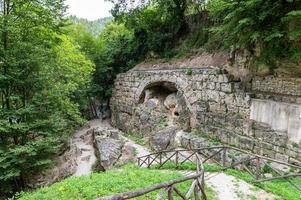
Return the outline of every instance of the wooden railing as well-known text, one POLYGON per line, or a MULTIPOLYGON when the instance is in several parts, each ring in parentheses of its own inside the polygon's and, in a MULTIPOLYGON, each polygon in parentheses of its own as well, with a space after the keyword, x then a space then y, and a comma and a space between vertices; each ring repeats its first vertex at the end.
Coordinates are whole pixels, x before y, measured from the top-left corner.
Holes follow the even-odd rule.
POLYGON ((163 151, 151 154, 138 158, 138 165, 141 167, 150 167, 155 164, 160 168, 165 165, 169 161, 174 162, 177 168, 181 164, 188 161, 191 162, 195 162, 191 158, 195 155, 199 155, 202 164, 209 162, 213 162, 221 167, 221 171, 229 169, 239 169, 245 171, 250 174, 253 178, 253 182, 257 183, 276 180, 279 179, 283 179, 287 181, 294 187, 301 192, 301 186, 296 183, 290 178, 297 177, 301 178, 301 166, 295 165, 270 158, 256 154, 230 146, 216 146, 212 147, 208 147, 195 149, 185 150, 167 151, 163 151), (284 172, 276 168, 275 165, 288 167, 290 169, 284 172), (236 153, 245 158, 239 159, 229 159, 229 154, 234 154, 233 158, 237 157, 236 153), (184 160, 180 160, 180 157, 183 156, 182 152, 192 152, 189 156, 184 157, 184 160), (267 168, 270 172, 265 172, 267 168))
MULTIPOLYGON (((232 168, 237 168, 241 169, 249 173, 253 177, 253 181, 256 183, 275 180, 278 179, 285 179, 289 182, 301 192, 301 188, 295 184, 294 184, 287 178, 294 177, 301 177, 301 166, 295 165, 267 157, 233 147, 229 146, 220 146, 213 148, 217 151, 210 156, 203 151, 207 148, 199 149, 195 149, 198 153, 205 157, 211 157, 211 160, 213 160, 218 164, 223 167, 222 170, 226 170, 232 168), (233 163, 229 163, 227 160, 227 153, 239 153, 246 156, 246 158, 237 161, 233 163), (283 172, 275 167, 275 165, 284 166, 290 169, 289 171, 283 172), (220 154, 221 159, 216 159, 217 155, 220 154), (264 168, 268 168, 270 172, 266 172, 264 168), (267 174, 273 177, 266 177, 267 174)), ((203 163, 207 162, 203 159, 203 163)))
POLYGON ((162 200, 167 193, 167 199, 172 200, 177 196, 184 200, 191 199, 192 195, 195 200, 198 199, 207 200, 205 188, 204 164, 208 162, 213 163, 213 162, 221 167, 221 171, 233 168, 243 170, 250 174, 253 178, 253 182, 257 183, 282 179, 288 181, 291 185, 301 192, 300 186, 294 182, 291 178, 301 177, 301 166, 291 164, 256 154, 230 146, 216 146, 212 147, 184 150, 180 150, 162 151, 143 156, 138 158, 138 166, 150 168, 152 166, 156 165, 157 168, 161 168, 165 165, 170 162, 174 163, 177 169, 182 164, 187 162, 194 163, 196 167, 196 171, 194 174, 178 179, 156 184, 147 188, 135 191, 123 193, 106 197, 99 198, 98 200, 117 200, 130 199, 142 196, 154 191, 163 190, 158 196, 156 200, 162 200), (188 191, 184 194, 177 188, 177 184, 193 180, 193 181, 188 191), (290 168, 289 172, 285 173, 271 165, 274 164, 285 166, 290 168), (239 160, 235 159, 229 161, 229 154, 234 154, 239 153, 243 158, 239 160), (264 169, 268 167, 270 170, 268 178, 264 169))
POLYGON ((195 163, 197 159, 197 161, 201 162, 200 156, 198 155, 197 151, 185 150, 174 150, 170 151, 164 151, 158 152, 143 156, 138 158, 138 166, 141 167, 146 167, 148 168, 154 165, 158 165, 157 168, 160 168, 170 161, 174 162, 176 164, 176 168, 180 165, 188 161, 188 162, 195 163), (195 156, 194 160, 191 159, 195 156))
POLYGON ((145 156, 138 158, 139 165, 140 167, 147 163, 147 168, 156 163, 161 165, 158 166, 161 167, 169 161, 174 161, 179 164, 184 162, 189 161, 194 163, 196 167, 196 171, 191 175, 186 176, 182 178, 177 179, 153 185, 147 188, 142 189, 135 191, 127 192, 105 197, 100 198, 96 200, 119 200, 130 199, 142 196, 152 192, 162 190, 158 195, 157 200, 167 199, 172 200, 177 197, 181 199, 186 200, 193 198, 196 200, 202 199, 203 200, 207 200, 205 190, 205 186, 204 177, 205 179, 204 168, 201 159, 197 152, 193 152, 186 150, 186 152, 192 152, 187 155, 183 154, 183 151, 174 150, 176 151, 169 151, 170 155, 166 156, 161 152, 155 153, 145 156), (178 184, 189 181, 193 181, 191 185, 186 193, 182 193, 177 187, 178 184), (191 157, 194 157, 194 160, 192 161, 191 157))

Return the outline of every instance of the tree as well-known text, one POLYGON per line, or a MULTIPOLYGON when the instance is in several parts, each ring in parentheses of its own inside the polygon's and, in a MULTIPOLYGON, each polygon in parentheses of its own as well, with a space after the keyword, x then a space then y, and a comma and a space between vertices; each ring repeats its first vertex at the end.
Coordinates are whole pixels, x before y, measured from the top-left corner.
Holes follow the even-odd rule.
POLYGON ((78 90, 81 86, 89 81, 90 75, 93 70, 93 64, 84 56, 80 52, 77 47, 63 35, 65 8, 63 0, 1 0, 0 28, 1 34, 0 47, 0 67, 1 71, 0 80, 0 101, 1 105, 0 116, 0 190, 1 196, 11 195, 25 187, 27 176, 48 166, 51 162, 51 156, 60 150, 63 140, 73 128, 75 124, 82 123, 77 105, 71 99, 72 93, 78 90))
POLYGON ((92 92, 97 96, 103 101, 108 101, 111 95, 112 89, 116 75, 120 73, 125 72, 131 68, 139 59, 138 51, 133 33, 122 24, 114 23, 114 22, 108 24, 100 35, 97 40, 97 44, 99 49, 98 54, 94 57, 94 61, 96 65, 96 70, 93 76, 93 80, 94 84, 92 92))
POLYGON ((220 45, 227 48, 233 46, 238 49, 248 49, 253 55, 253 56, 263 60, 268 63, 272 64, 277 59, 281 58, 300 57, 301 48, 300 43, 301 33, 300 29, 301 20, 300 16, 301 2, 297 0, 289 0, 285 1, 281 0, 248 0, 244 1, 236 0, 232 1, 220 0, 210 0, 208 6, 211 16, 216 22, 215 26, 211 30, 213 34, 212 38, 218 38, 220 41, 220 45))
POLYGON ((143 53, 146 54, 149 52, 154 52, 160 55, 164 55, 166 51, 168 52, 172 47, 173 49, 175 43, 179 38, 187 33, 187 25, 185 19, 185 13, 189 5, 187 0, 154 0, 142 2, 142 0, 136 7, 132 7, 130 1, 117 0, 113 0, 115 6, 112 11, 113 15, 117 21, 125 24, 127 28, 133 31, 136 39, 140 45, 141 48, 143 48, 143 53))
MULTIPOLYGON (((87 92, 87 94, 91 105, 91 99, 96 97, 101 103, 108 102, 111 95, 113 84, 117 74, 129 70, 139 60, 140 60, 143 54, 137 46, 138 42, 134 36, 133 31, 129 30, 123 23, 119 23, 112 21, 106 25, 103 31, 98 36, 94 36, 87 28, 87 27, 81 24, 74 24, 68 27, 68 33, 80 47, 81 51, 92 60, 96 67, 96 69, 93 75, 93 80, 87 92)), ((82 104, 88 104, 86 102, 82 104)))
POLYGON ((102 18, 92 21, 86 20, 88 19, 79 18, 75 16, 71 16, 70 18, 71 22, 75 25, 81 25, 85 27, 89 33, 93 34, 92 35, 97 37, 101 32, 104 28, 106 24, 113 20, 113 18, 111 17, 106 17, 102 18))

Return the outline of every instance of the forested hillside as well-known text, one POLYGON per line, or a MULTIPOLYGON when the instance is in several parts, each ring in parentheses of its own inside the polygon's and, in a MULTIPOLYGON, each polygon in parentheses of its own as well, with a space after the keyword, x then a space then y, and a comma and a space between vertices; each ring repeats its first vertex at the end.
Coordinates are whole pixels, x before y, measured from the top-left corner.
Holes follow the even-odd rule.
POLYGON ((84 123, 86 119, 97 117, 97 104, 108 102, 111 96, 114 80, 119 73, 125 72, 144 60, 151 59, 162 59, 166 61, 176 57, 186 57, 197 52, 213 52, 224 50, 233 53, 230 62, 235 63, 236 52, 247 52, 248 63, 244 67, 250 69, 255 69, 262 65, 272 71, 288 62, 300 70, 301 52, 301 1, 297 0, 211 0, 207 1, 183 0, 159 0, 141 1, 136 7, 130 7, 130 1, 118 0, 111 0, 115 6, 112 11, 113 19, 106 18, 91 22, 73 17, 66 16, 65 0, 0 0, 0 111, 0 196, 11 196, 16 192, 27 189, 27 177, 52 165, 52 158, 64 149, 64 145, 75 129, 84 123), (203 16, 197 26, 191 29, 187 20, 191 16, 203 16))
MULTIPOLYGON (((235 63, 235 54, 243 51, 248 62, 245 67, 255 69, 259 67, 264 67, 272 70, 289 61, 292 65, 296 65, 300 68, 300 57, 301 48, 300 44, 301 32, 301 1, 293 0, 284 1, 278 0, 265 1, 261 0, 232 1, 218 0, 202 1, 187 0, 189 1, 177 0, 165 1, 159 0, 151 1, 147 3, 142 3, 137 7, 131 9, 129 1, 112 0, 115 4, 115 8, 113 13, 116 22, 124 24, 129 30, 133 31, 136 41, 143 45, 140 46, 140 51, 144 56, 158 58, 170 59, 171 57, 186 56, 196 51, 215 52, 221 50, 228 50, 232 52, 231 63, 235 63), (193 30, 189 30, 189 18, 199 15, 202 19, 193 30)), ((287 69, 290 65, 286 64, 287 69)))
POLYGON ((95 36, 99 35, 104 28, 106 24, 112 21, 112 17, 107 17, 99 19, 92 21, 86 20, 88 19, 79 18, 75 16, 71 16, 70 19, 73 23, 77 24, 81 24, 85 26, 89 32, 93 34, 95 36))

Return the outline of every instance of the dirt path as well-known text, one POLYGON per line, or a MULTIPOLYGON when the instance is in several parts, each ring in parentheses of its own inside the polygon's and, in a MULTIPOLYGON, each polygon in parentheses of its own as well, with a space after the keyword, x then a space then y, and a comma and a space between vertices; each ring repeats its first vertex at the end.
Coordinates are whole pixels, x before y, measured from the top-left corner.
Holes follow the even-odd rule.
POLYGON ((126 140, 126 145, 128 145, 134 147, 136 150, 136 154, 137 152, 136 156, 139 157, 140 157, 150 154, 150 150, 145 147, 138 144, 128 138, 124 136, 121 136, 122 138, 126 140))
POLYGON ((91 129, 102 125, 103 124, 101 120, 94 120, 89 122, 89 126, 81 129, 75 134, 73 140, 72 138, 73 145, 74 143, 77 147, 79 152, 77 155, 77 167, 76 171, 75 176, 89 175, 92 171, 92 167, 96 161, 95 151, 93 145, 93 140, 92 133, 87 133, 87 131, 91 129))
POLYGON ((216 191, 220 200, 271 200, 275 199, 275 196, 244 181, 223 173, 208 173, 207 172, 205 181, 207 185, 211 187, 214 191, 216 191))
MULTIPOLYGON (((238 179, 234 177, 221 172, 222 173, 205 173, 205 182, 206 186, 212 188, 213 191, 215 191, 219 200, 272 200, 277 199, 274 195, 254 186, 242 180, 238 179)), ((186 176, 195 174, 195 171, 192 171, 184 170, 182 171, 176 171, 181 173, 186 176)))

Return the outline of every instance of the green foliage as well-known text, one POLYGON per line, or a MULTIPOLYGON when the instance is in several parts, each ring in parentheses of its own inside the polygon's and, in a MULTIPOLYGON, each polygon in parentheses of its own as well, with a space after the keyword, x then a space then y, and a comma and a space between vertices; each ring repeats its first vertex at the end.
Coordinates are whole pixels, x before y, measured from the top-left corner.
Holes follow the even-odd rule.
MULTIPOLYGON (((164 164, 161 168, 159 164, 152 165, 151 168, 154 169, 162 169, 171 170, 175 169, 180 170, 192 170, 192 171, 196 170, 196 164, 191 162, 186 162, 182 163, 177 166, 175 162, 169 161, 164 164)), ((209 164, 205 163, 204 166, 205 171, 208 172, 218 172, 222 170, 222 167, 219 166, 215 164, 209 164)))
MULTIPOLYGON (((182 176, 179 172, 163 172, 156 170, 143 169, 130 165, 129 165, 122 168, 122 171, 118 170, 112 170, 104 173, 94 174, 88 176, 78 177, 72 177, 48 187, 36 191, 32 193, 21 193, 19 199, 21 200, 50 199, 48 200, 57 199, 63 200, 76 199, 92 200, 98 197, 129 191, 135 190, 151 186, 151 185, 162 182, 178 178, 182 176)), ((156 191, 136 199, 155 199, 160 191, 156 191)), ((184 192, 186 192, 190 186, 191 181, 184 182, 186 183, 179 184, 177 188, 184 192)), ((206 190, 209 200, 213 200, 217 199, 215 193, 207 186, 206 190)))
POLYGON ((211 52, 218 49, 248 50, 251 55, 251 66, 266 66, 270 68, 276 67, 279 61, 289 60, 299 62, 301 55, 301 16, 300 12, 301 6, 301 1, 248 0, 244 1, 236 0, 232 1, 222 0, 199 1, 173 0, 153 0, 138 4, 136 7, 132 7, 130 0, 111 0, 115 5, 113 12, 116 23, 122 23, 128 30, 132 31, 133 37, 136 44, 137 53, 131 55, 128 59, 138 61, 144 58, 162 58, 169 59, 176 56, 181 57, 195 53, 195 50, 201 50, 205 49, 211 52), (201 15, 204 17, 199 25, 194 32, 188 34, 188 26, 185 21, 188 15, 201 15))
POLYGON ((149 53, 150 54, 163 55, 169 57, 171 56, 170 52, 164 53, 174 46, 177 39, 187 31, 187 26, 185 20, 185 12, 187 8, 187 2, 184 0, 151 0, 148 5, 143 5, 136 8, 128 10, 127 8, 120 6, 120 1, 115 2, 115 9, 113 13, 117 21, 124 23, 128 29, 132 30, 134 34, 135 38, 139 45, 140 52, 143 56, 149 53))
POLYGON ((298 59, 301 51, 300 41, 301 35, 301 20, 300 16, 301 2, 297 1, 251 0, 241 1, 237 0, 233 1, 219 0, 211 0, 208 5, 208 9, 210 13, 211 18, 216 22, 214 27, 210 29, 212 34, 210 39, 218 43, 217 47, 222 46, 226 48, 234 47, 236 49, 246 49, 250 51, 255 58, 262 60, 268 64, 273 64, 277 59, 286 58, 294 58, 298 59))
POLYGON ((59 151, 64 140, 75 126, 83 123, 77 104, 71 99, 72 95, 88 83, 94 66, 79 50, 68 37, 63 35, 65 6, 62 0, 35 0, 31 1, 19 0, 11 0, 9 1, 1 1, 0 28, 2 35, 0 39, 0 67, 1 71, 0 80, 0 179, 0 190, 1 196, 12 195, 15 191, 19 191, 26 185, 27 179, 32 174, 46 167, 52 162, 50 158, 59 151))
POLYGON ((159 125, 162 129, 163 128, 168 126, 168 123, 167 116, 161 116, 159 120, 159 125))
POLYGON ((186 75, 191 76, 192 76, 193 72, 191 68, 188 68, 185 73, 186 75))
POLYGON ((108 99, 111 95, 112 89, 113 84, 117 74, 125 72, 131 68, 132 68, 139 58, 139 55, 137 58, 138 51, 135 39, 132 31, 126 28, 124 24, 119 24, 114 22, 107 25, 104 30, 100 35, 97 41, 99 45, 101 54, 99 54, 99 57, 95 58, 96 68, 96 72, 93 78, 94 82, 98 87, 95 88, 94 93, 99 97, 104 100, 108 99))
POLYGON ((99 36, 94 36, 83 24, 73 24, 67 28, 68 33, 80 47, 82 52, 94 62, 96 70, 93 74, 93 80, 91 85, 87 91, 89 97, 96 97, 101 101, 108 101, 111 95, 113 84, 117 74, 127 71, 136 63, 139 58, 139 51, 132 31, 126 28, 124 24, 113 22, 109 22, 99 36))

